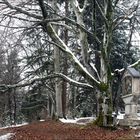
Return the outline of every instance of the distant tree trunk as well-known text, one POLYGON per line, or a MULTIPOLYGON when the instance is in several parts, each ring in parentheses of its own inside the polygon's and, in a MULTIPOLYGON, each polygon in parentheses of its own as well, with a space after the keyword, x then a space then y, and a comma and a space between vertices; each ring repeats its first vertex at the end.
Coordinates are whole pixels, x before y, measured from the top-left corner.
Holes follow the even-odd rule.
MULTIPOLYGON (((96 4, 95 0, 93 0, 92 3, 92 22, 93 20, 92 24, 93 28, 93 33, 95 37, 94 37, 93 39, 93 43, 95 48, 95 66, 98 72, 100 72, 100 52, 99 54, 100 48, 100 44, 97 43, 96 38, 95 38, 97 35, 98 34, 96 29, 98 28, 96 27, 98 23, 97 22, 97 17, 96 19, 97 15, 96 8, 96 4)), ((96 116, 99 116, 99 100, 98 102, 100 95, 100 91, 98 90, 96 90, 96 116)))
POLYGON ((67 103, 66 99, 67 89, 67 85, 66 81, 63 81, 63 85, 61 86, 63 86, 62 90, 63 88, 62 93, 62 105, 63 117, 66 118, 66 101, 67 103))
MULTIPOLYGON (((64 116, 62 114, 62 80, 61 82, 59 78, 56 78, 55 85, 56 99, 56 113, 58 114, 55 114, 59 117, 60 117, 64 116)), ((54 51, 54 61, 55 71, 56 73, 60 73, 60 52, 59 48, 55 48, 54 51)))
POLYGON ((11 90, 9 90, 7 94, 8 98, 8 111, 10 124, 12 125, 12 120, 13 122, 12 115, 12 98, 11 93, 12 95, 11 90))
POLYGON ((16 96, 16 92, 15 88, 13 92, 14 92, 13 98, 14 108, 13 114, 14 112, 13 116, 14 122, 15 125, 17 121, 17 107, 16 96))
MULTIPOLYGON (((55 85, 56 99, 56 113, 57 117, 63 117, 62 104, 62 80, 61 82, 60 78, 56 78, 55 85)), ((55 71, 56 73, 60 73, 60 69, 61 71, 60 66, 60 49, 56 47, 54 47, 54 65, 55 71)), ((57 0, 52 0, 52 4, 53 10, 54 8, 57 12, 58 11, 57 6, 57 0)), ((58 29, 55 27, 56 33, 58 29)))
POLYGON ((72 94, 72 118, 74 119, 76 115, 76 111, 75 113, 76 108, 75 110, 76 104, 76 87, 74 86, 72 86, 72 92, 71 90, 72 94))
MULTIPOLYGON (((63 88, 62 93, 62 103, 63 117, 66 118, 66 108, 67 104, 66 106, 67 100, 66 101, 67 87, 67 83, 64 79, 63 81, 63 83, 62 87, 63 85, 62 90, 63 88)), ((67 74, 67 66, 68 68, 67 59, 67 54, 64 54, 64 58, 63 65, 64 67, 63 72, 66 76, 67 74)), ((65 27, 64 34, 64 39, 66 46, 68 43, 68 31, 65 27)), ((67 18, 68 14, 68 1, 65 1, 65 15, 67 18)), ((65 23, 67 26, 67 21, 65 23)))

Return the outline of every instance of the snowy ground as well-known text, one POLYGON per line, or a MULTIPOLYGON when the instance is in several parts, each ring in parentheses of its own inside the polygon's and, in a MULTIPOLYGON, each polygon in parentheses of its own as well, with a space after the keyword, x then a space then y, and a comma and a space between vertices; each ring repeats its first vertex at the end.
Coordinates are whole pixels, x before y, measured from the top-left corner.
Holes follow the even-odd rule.
POLYGON ((118 112, 117 118, 118 120, 123 119, 124 119, 125 114, 119 113, 118 112))
POLYGON ((60 119, 61 122, 66 123, 74 123, 83 125, 88 123, 96 119, 94 118, 96 117, 84 117, 82 118, 68 119, 63 119, 65 118, 60 119))
MULTIPOLYGON (((28 123, 24 123, 22 124, 18 124, 9 126, 1 127, 0 128, 1 129, 3 129, 15 127, 19 127, 24 125, 28 125, 28 123)), ((0 140, 1 140, 1 139, 0 138, 0 140)))
MULTIPOLYGON (((82 118, 68 119, 63 119, 65 118, 59 119, 59 120, 64 123, 69 123, 82 124, 80 125, 86 124, 96 119, 96 117, 80 117, 82 118)), ((3 129, 15 127, 19 127, 24 125, 28 125, 28 123, 24 123, 22 124, 18 124, 4 127, 0 127, 0 129, 3 129)), ((117 117, 118 120, 123 119, 124 119, 124 114, 119 113, 117 117)), ((46 121, 44 120, 39 120, 42 121, 46 121)))
MULTIPOLYGON (((96 117, 84 117, 82 118, 68 119, 63 119, 65 118, 59 119, 59 120, 64 123, 74 123, 84 125, 96 119, 96 117)), ((126 114, 118 113, 117 117, 117 121, 118 120, 124 119, 124 115, 126 114)), ((140 117, 139 116, 139 118, 140 118, 140 117)))
MULTIPOLYGON (((72 123, 81 124, 85 124, 90 122, 96 119, 96 117, 84 117, 82 118, 68 119, 63 119, 65 118, 60 119, 61 122, 66 123, 72 123)), ((118 120, 123 119, 124 119, 124 115, 126 114, 122 114, 120 112, 117 116, 117 118, 118 120)))
POLYGON ((8 134, 2 135, 0 136, 0 140, 8 140, 15 134, 11 133, 6 133, 8 134))
MULTIPOLYGON (((0 140, 8 140, 15 134, 11 133, 6 133, 8 134, 0 135, 0 140)), ((24 124, 10 125, 12 126, 1 127, 0 129, 3 129, 15 127, 18 127, 29 124, 27 123, 22 123, 24 124)))
MULTIPOLYGON (((65 118, 60 119, 61 122, 66 123, 72 123, 84 125, 96 119, 96 117, 84 117, 82 118, 68 119, 63 119, 65 118)), ((6 133, 8 134, 2 135, 0 136, 0 140, 8 140, 15 134, 11 133, 6 133)), ((19 127, 24 125, 28 125, 28 123, 25 123, 21 124, 15 125, 3 127, 0 128, 1 129, 9 128, 10 126, 10 128, 13 127, 19 127)), ((124 114, 119 113, 117 117, 117 119, 123 119, 124 118, 124 114)), ((137 137, 139 137, 140 137, 139 135, 140 135, 140 133, 137 137)), ((45 120, 41 120, 39 121, 43 121, 45 120)))

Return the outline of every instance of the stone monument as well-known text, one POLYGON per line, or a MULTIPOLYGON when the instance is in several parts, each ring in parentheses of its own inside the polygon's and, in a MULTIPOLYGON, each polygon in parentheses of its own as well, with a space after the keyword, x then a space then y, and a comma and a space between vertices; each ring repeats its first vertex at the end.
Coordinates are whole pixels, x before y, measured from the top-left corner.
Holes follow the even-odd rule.
POLYGON ((121 125, 126 125, 130 126, 129 125, 133 126, 136 125, 140 125, 140 119, 138 117, 137 112, 139 112, 140 106, 139 102, 140 94, 140 72, 133 68, 127 68, 123 75, 122 80, 122 94, 123 94, 122 98, 125 104, 125 114, 124 118, 121 122, 121 125))

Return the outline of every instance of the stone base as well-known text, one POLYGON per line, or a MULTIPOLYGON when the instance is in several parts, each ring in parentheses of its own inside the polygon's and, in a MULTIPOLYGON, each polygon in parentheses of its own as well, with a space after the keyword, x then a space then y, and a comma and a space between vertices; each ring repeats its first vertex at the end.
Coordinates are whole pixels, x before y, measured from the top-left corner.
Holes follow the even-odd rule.
POLYGON ((123 126, 140 126, 140 120, 135 119, 131 118, 132 119, 129 118, 127 119, 123 119, 119 120, 118 125, 123 126))
POLYGON ((128 118, 133 119, 137 119, 138 117, 136 113, 132 114, 125 114, 124 117, 126 120, 128 118))

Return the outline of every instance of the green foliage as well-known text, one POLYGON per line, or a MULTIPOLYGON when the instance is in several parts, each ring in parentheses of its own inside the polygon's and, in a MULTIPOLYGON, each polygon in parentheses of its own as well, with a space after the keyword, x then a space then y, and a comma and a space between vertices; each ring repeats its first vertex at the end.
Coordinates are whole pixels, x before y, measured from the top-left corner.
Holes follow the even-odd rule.
POLYGON ((41 111, 45 108, 44 107, 48 106, 46 105, 47 103, 47 97, 43 95, 42 94, 43 91, 42 90, 41 91, 42 87, 39 83, 38 85, 35 85, 27 94, 22 104, 22 106, 21 110, 26 120, 26 121, 31 122, 35 120, 37 120, 41 119, 42 116, 40 115, 41 111))
MULTIPOLYGON (((96 113, 96 99, 95 95, 96 95, 93 90, 86 88, 88 89, 84 88, 86 89, 81 88, 83 89, 78 89, 78 91, 76 97, 75 104, 76 108, 74 108, 75 113, 81 117, 86 117, 91 116, 96 113)), ((71 102, 70 102, 71 104, 73 103, 71 102)))
POLYGON ((40 117, 39 114, 43 106, 41 105, 35 105, 31 107, 25 105, 24 107, 23 105, 21 110, 24 116, 26 121, 29 122, 31 122, 35 120, 40 120, 41 115, 40 117))
POLYGON ((103 82, 101 82, 99 86, 99 89, 102 91, 107 91, 108 89, 108 84, 107 84, 103 82))
POLYGON ((101 95, 98 100, 98 103, 101 104, 103 103, 103 99, 101 95))

